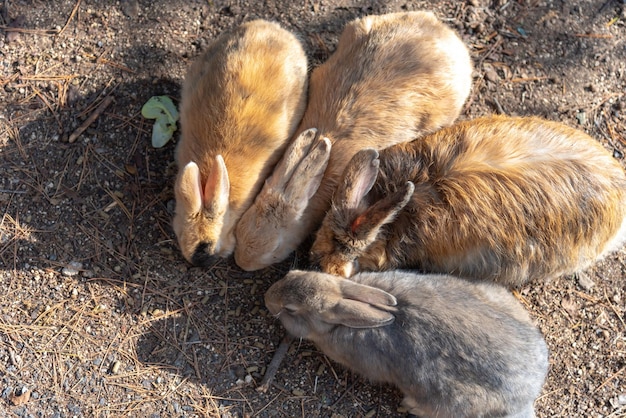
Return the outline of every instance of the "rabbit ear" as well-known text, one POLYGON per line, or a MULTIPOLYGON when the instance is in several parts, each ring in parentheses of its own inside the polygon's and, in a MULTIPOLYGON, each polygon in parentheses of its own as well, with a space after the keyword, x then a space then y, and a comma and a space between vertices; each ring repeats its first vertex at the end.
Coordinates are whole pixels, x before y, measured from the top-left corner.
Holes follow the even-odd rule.
POLYGON ((340 287, 343 298, 330 309, 326 314, 324 320, 329 323, 340 324, 352 328, 371 328, 383 326, 390 324, 395 318, 393 314, 384 309, 391 308, 397 304, 396 298, 392 295, 380 289, 347 280, 341 280, 340 287))
POLYGON ((328 138, 322 138, 303 160, 299 163, 293 174, 292 178, 288 182, 285 188, 284 195, 285 199, 295 205, 298 212, 302 212, 306 208, 309 201, 318 189, 320 185, 330 157, 331 143, 328 138))
POLYGON ((367 209, 353 220, 350 227, 353 235, 356 239, 371 241, 376 237, 380 228, 384 225, 392 221, 396 216, 408 203, 414 192, 414 184, 408 180, 400 190, 378 201, 367 209))
POLYGON ((228 173, 222 155, 217 155, 204 188, 203 202, 205 207, 211 209, 216 213, 221 213, 225 212, 228 206, 230 186, 228 173))
POLYGON ((381 289, 365 285, 349 280, 341 280, 340 287, 343 297, 347 299, 351 299, 371 304, 387 306, 396 306, 397 302, 396 298, 391 294, 381 289))
POLYGON ((179 180, 177 190, 177 199, 179 199, 187 213, 199 213, 202 208, 202 189, 199 168, 195 162, 190 162, 183 167, 179 180))
POLYGON ((352 209, 357 208, 359 204, 364 197, 370 190, 375 182, 378 172, 379 163, 378 152, 374 149, 363 149, 355 154, 350 161, 344 171, 340 185, 337 189, 336 203, 340 204, 341 208, 352 209))
POLYGON ((336 324, 340 324, 352 328, 374 328, 384 326, 393 322, 395 318, 393 314, 382 309, 364 302, 348 299, 343 299, 329 310, 326 314, 324 320, 329 323, 336 324))
POLYGON ((302 132, 289 146, 286 150, 282 158, 275 168, 272 175, 266 181, 266 186, 278 190, 283 190, 288 182, 294 175, 294 173, 299 164, 309 152, 315 141, 317 134, 315 127, 302 132))

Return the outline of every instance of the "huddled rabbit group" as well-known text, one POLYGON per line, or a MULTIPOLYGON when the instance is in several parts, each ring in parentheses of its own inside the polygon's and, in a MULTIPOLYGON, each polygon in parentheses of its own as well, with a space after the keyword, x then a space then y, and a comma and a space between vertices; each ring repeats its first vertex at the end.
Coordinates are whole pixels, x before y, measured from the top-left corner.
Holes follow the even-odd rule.
POLYGON ((316 234, 311 250, 311 271, 292 271, 272 285, 264 297, 267 308, 293 336, 312 340, 327 356, 371 380, 392 383, 405 394, 403 404, 410 413, 430 417, 534 416, 533 402, 540 393, 548 368, 548 350, 542 335, 508 288, 578 271, 625 244, 626 238, 626 175, 620 164, 593 138, 563 124, 532 117, 491 116, 456 122, 472 86, 472 64, 467 48, 456 33, 429 12, 409 12, 359 18, 347 24, 331 57, 307 76, 307 60, 299 39, 276 23, 254 20, 218 37, 190 68, 184 82, 181 104, 181 137, 177 148, 176 211, 172 224, 183 256, 194 265, 209 266, 218 258, 231 256, 243 270, 257 270, 286 259, 307 237, 316 234))

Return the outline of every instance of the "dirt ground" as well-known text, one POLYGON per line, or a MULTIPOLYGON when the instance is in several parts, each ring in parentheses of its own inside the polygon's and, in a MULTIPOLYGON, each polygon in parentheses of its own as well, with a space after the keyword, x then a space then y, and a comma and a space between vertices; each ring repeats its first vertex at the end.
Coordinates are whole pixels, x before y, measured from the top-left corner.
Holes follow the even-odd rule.
MULTIPOLYGON (((170 224, 173 205, 173 152, 177 138, 160 150, 150 145, 151 122, 143 119, 139 110, 152 95, 169 95, 177 104, 186 67, 216 35, 247 20, 261 17, 279 22, 302 37, 313 68, 329 56, 345 23, 361 15, 430 8, 465 39, 475 62, 474 89, 461 118, 465 119, 487 114, 538 115, 585 130, 626 166, 626 5, 618 0, 507 0, 433 1, 318 0, 282 1, 120 0, 4 0, 0 5, 0 343, 0 417, 378 417, 396 417, 401 394, 391 386, 373 384, 333 363, 306 341, 293 345, 267 394, 255 390, 284 332, 279 323, 266 313, 262 300, 263 292, 291 266, 306 265, 302 251, 280 265, 255 273, 244 273, 229 259, 209 269, 190 268, 179 253, 170 224), (76 138, 75 132, 92 117, 92 123, 76 138)), ((626 417, 626 251, 622 249, 582 275, 527 285, 519 293, 544 334, 551 352, 550 372, 536 407, 538 417, 626 417)))

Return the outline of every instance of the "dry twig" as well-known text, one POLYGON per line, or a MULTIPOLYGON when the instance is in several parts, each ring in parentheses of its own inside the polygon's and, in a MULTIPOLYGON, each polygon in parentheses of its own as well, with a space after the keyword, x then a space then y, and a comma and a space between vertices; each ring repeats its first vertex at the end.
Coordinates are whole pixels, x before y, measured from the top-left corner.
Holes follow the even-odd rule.
POLYGON ((575 34, 576 37, 583 38, 591 38, 604 39, 608 39, 614 37, 610 34, 604 34, 591 33, 587 34, 575 34))
POLYGON ((69 136, 68 141, 69 143, 73 143, 98 117, 113 101, 113 96, 107 96, 90 116, 69 136))
POLYGON ((78 0, 73 9, 64 26, 57 34, 57 35, 61 35, 66 29, 69 25, 71 21, 77 12, 81 2, 81 0, 78 0))
POLYGON ((260 384, 256 389, 258 392, 265 393, 269 388, 279 368, 281 363, 287 352, 294 338, 290 335, 286 333, 274 355, 270 363, 267 367, 266 372, 260 384))

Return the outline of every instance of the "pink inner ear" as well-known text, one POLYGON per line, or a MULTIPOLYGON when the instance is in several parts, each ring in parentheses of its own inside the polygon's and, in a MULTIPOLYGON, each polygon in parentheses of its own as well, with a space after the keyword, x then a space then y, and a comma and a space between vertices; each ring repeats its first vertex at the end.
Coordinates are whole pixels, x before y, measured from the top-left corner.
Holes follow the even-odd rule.
POLYGON ((365 214, 362 214, 355 218, 351 225, 351 229, 352 233, 356 233, 360 226, 366 221, 366 217, 365 214))
POLYGON ((212 170, 204 186, 201 185, 201 189, 202 199, 203 205, 206 207, 210 206, 214 196, 216 188, 215 170, 212 170))
POLYGON ((202 207, 202 187, 200 181, 200 175, 198 167, 194 162, 189 162, 182 170, 180 181, 178 184, 179 189, 178 192, 181 200, 185 202, 186 208, 185 210, 191 213, 198 213, 202 207))
POLYGON ((197 180, 197 197, 200 203, 200 208, 198 208, 198 211, 200 211, 204 201, 204 196, 202 182, 200 173, 198 171, 197 180))
POLYGON ((202 198, 203 203, 205 208, 212 208, 218 211, 224 211, 228 205, 230 186, 227 170, 223 159, 221 155, 217 155, 208 175, 207 181, 204 186, 204 192, 202 198))

